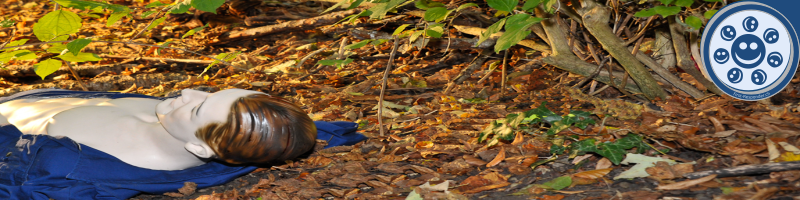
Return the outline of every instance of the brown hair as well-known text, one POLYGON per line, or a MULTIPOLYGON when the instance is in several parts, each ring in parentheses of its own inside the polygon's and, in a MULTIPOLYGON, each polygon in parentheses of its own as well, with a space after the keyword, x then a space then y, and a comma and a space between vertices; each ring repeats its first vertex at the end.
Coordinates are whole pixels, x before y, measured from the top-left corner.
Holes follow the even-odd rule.
POLYGON ((304 111, 297 106, 283 99, 262 94, 254 94, 237 99, 232 106, 226 122, 209 124, 201 128, 196 132, 196 136, 207 143, 214 151, 220 160, 233 164, 240 164, 253 163, 258 164, 293 159, 307 152, 314 146, 317 132, 313 121, 304 111))

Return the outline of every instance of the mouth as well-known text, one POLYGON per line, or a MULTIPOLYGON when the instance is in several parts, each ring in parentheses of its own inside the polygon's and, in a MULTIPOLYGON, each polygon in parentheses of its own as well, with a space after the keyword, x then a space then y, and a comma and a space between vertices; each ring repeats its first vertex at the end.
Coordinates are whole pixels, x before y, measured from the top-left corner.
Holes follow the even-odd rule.
POLYGON ((737 54, 735 55, 738 60, 743 64, 747 65, 751 65, 755 63, 759 59, 754 59, 756 58, 757 58, 761 57, 761 53, 760 53, 753 59, 749 60, 744 59, 742 58, 737 54))

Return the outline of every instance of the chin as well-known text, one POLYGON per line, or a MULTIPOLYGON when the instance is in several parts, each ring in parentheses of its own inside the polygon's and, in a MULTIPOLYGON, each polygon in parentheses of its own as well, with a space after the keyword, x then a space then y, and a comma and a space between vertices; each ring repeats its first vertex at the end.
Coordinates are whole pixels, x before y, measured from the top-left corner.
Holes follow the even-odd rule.
POLYGON ((173 97, 172 99, 168 99, 161 102, 156 105, 156 113, 159 117, 160 118, 164 115, 168 113, 173 110, 173 107, 171 103, 175 100, 173 97))

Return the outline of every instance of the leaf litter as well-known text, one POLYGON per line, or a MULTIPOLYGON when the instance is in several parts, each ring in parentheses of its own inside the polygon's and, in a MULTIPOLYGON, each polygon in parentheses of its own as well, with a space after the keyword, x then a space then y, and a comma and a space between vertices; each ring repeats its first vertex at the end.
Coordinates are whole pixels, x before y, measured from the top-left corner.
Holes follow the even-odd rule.
MULTIPOLYGON (((143 194, 132 199, 463 199, 555 199, 666 198, 681 197, 734 199, 743 198, 798 197, 798 168, 722 177, 710 175, 688 180, 684 174, 747 165, 757 166, 769 163, 792 163, 800 161, 798 90, 792 86, 772 98, 770 103, 748 102, 717 96, 698 100, 678 90, 669 91, 673 95, 649 105, 621 97, 622 93, 612 88, 589 95, 587 89, 570 87, 583 79, 541 62, 541 53, 518 46, 509 47, 507 92, 498 89, 501 78, 497 64, 503 56, 490 56, 460 83, 445 93, 445 88, 480 54, 480 50, 455 46, 447 51, 432 40, 425 48, 409 47, 395 59, 396 68, 390 72, 383 105, 386 136, 380 137, 377 114, 381 76, 392 48, 388 38, 365 38, 361 28, 388 35, 407 21, 420 19, 413 16, 395 17, 388 13, 383 24, 359 23, 353 25, 333 24, 322 12, 334 4, 325 2, 275 2, 242 0, 227 4, 215 14, 200 11, 187 15, 170 15, 162 24, 149 27, 150 18, 123 18, 112 26, 94 26, 84 21, 85 28, 73 36, 112 39, 129 38, 139 28, 151 28, 136 41, 147 43, 166 43, 230 60, 234 66, 221 66, 213 61, 171 49, 147 48, 122 44, 86 45, 84 51, 95 53, 104 58, 78 68, 88 90, 116 91, 165 96, 186 88, 215 90, 235 87, 262 91, 287 98, 300 105, 316 120, 345 120, 360 123, 359 130, 371 139, 355 145, 314 151, 306 157, 262 168, 224 185, 195 190, 190 182, 182 190, 164 194, 143 194), (295 25, 284 30, 271 26, 268 31, 282 30, 286 32, 241 40, 252 29, 273 24, 295 25), (638 156, 642 159, 660 157, 656 160, 638 161, 636 166, 623 165, 638 156), (340 51, 342 37, 347 37, 345 51, 340 51), (304 19, 322 15, 314 21, 304 19)), ((55 87, 78 90, 75 78, 60 69, 43 81, 28 69, 49 64, 18 58, 3 65, 14 72, 0 72, 0 95, 38 88, 55 87)), ((5 30, 0 33, 1 40, 35 40, 33 21, 49 11, 29 4, 47 4, 42 1, 27 2, 5 1, 2 11, 18 22, 19 30, 15 36, 5 30)), ((56 48, 32 47, 24 51, 64 50, 71 45, 56 48)), ((471 39, 469 35, 449 34, 455 39, 471 39)), ((320 138, 317 146, 325 146, 324 138, 320 138)), ((133 2, 134 6, 146 6, 141 2, 133 2)))

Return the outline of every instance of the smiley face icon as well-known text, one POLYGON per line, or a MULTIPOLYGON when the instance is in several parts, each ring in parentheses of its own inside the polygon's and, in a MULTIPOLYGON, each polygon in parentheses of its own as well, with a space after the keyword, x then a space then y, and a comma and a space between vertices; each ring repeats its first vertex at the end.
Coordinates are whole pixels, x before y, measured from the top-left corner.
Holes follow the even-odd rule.
POLYGON ((769 28, 764 32, 763 37, 764 41, 770 44, 772 44, 776 43, 779 39, 779 34, 777 30, 773 28, 769 28))
POLYGON ((738 83, 742 81, 743 77, 743 71, 738 68, 732 68, 727 72, 727 76, 728 80, 732 83, 738 83))
POLYGON ((752 16, 747 16, 743 21, 743 28, 748 32, 752 32, 756 30, 757 30, 759 24, 756 18, 752 16))
POLYGON ((738 66, 742 67, 747 69, 757 67, 764 59, 766 57, 765 52, 766 51, 765 46, 761 38, 751 34, 744 34, 737 38, 733 43, 731 49, 731 55, 738 66))
POLYGON ((765 83, 767 77, 766 72, 760 69, 756 69, 751 75, 751 80, 754 84, 759 85, 761 85, 765 83))
POLYGON ((767 63, 772 67, 779 67, 782 63, 783 59, 782 55, 778 52, 771 52, 767 57, 767 63))
POLYGON ((715 61, 720 64, 724 64, 725 63, 729 60, 730 56, 727 50, 723 48, 720 48, 715 51, 714 56, 713 56, 715 61))
POLYGON ((722 39, 726 41, 730 41, 736 38, 736 30, 733 26, 729 25, 722 27, 720 34, 722 39))

